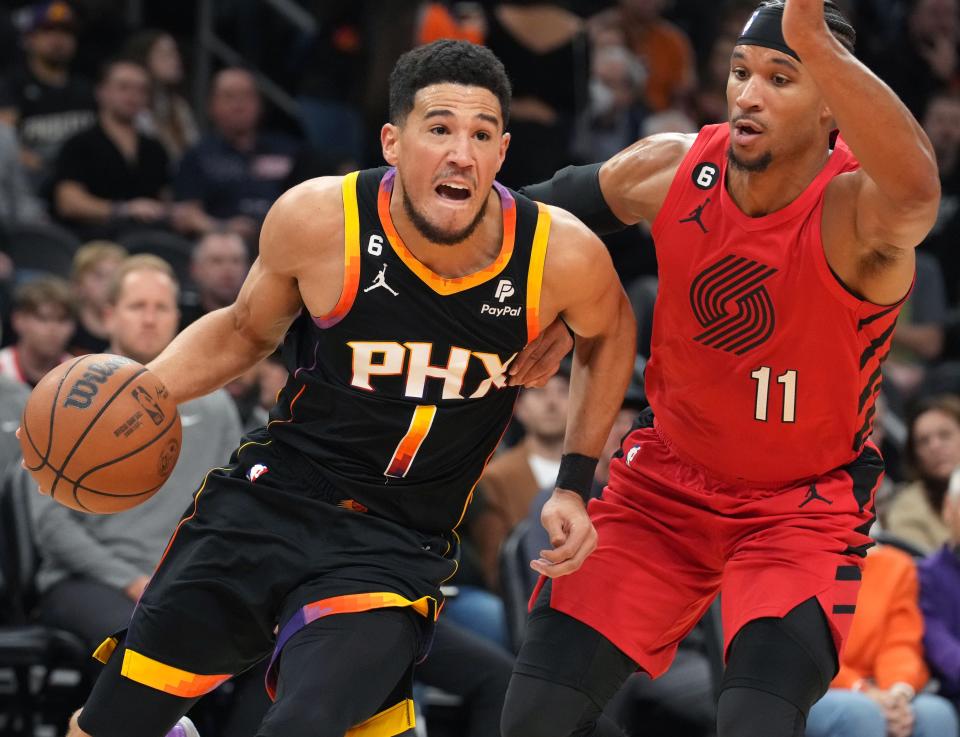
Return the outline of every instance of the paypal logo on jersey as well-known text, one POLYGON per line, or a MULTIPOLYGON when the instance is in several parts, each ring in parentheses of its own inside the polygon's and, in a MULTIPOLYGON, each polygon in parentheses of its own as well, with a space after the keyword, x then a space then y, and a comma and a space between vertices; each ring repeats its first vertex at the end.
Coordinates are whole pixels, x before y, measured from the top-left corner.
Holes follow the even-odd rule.
POLYGON ((509 316, 514 317, 519 317, 521 312, 522 307, 512 307, 508 305, 505 305, 501 307, 491 306, 490 304, 484 303, 481 308, 481 315, 488 314, 495 317, 509 316))
POLYGON ((481 307, 480 314, 495 317, 519 317, 521 313, 522 307, 515 307, 503 304, 507 299, 514 295, 516 291, 511 280, 507 279, 501 279, 498 284, 495 291, 494 298, 499 302, 501 306, 492 305, 488 303, 484 303, 481 307))
POLYGON ((502 304, 507 299, 515 294, 515 290, 510 279, 503 279, 498 282, 495 294, 495 298, 502 304))

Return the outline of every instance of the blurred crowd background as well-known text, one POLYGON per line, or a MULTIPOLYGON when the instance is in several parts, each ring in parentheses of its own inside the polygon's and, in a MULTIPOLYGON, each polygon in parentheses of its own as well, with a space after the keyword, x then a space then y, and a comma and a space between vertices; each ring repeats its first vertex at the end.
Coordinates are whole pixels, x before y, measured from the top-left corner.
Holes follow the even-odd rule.
MULTIPOLYGON (((54 734, 97 672, 82 653, 123 624, 205 469, 224 463, 243 431, 263 424, 287 372, 274 355, 224 389, 183 407, 184 455, 168 486, 142 508, 103 519, 77 514, 34 494, 13 435, 29 388, 71 354, 110 351, 148 362, 188 323, 233 301, 254 258, 262 219, 280 192, 307 178, 381 165, 379 131, 387 115, 388 73, 401 52, 439 38, 459 38, 488 45, 504 63, 513 84, 512 143, 499 179, 513 188, 545 179, 565 164, 602 161, 643 135, 671 131, 691 133, 727 117, 725 86, 734 42, 756 3, 752 0, 567 0, 563 2, 422 2, 411 0, 78 0, 30 3, 7 0, 0 15, 0 587, 0 734, 54 734)), ((917 281, 894 333, 873 438, 887 458, 888 473, 877 499, 876 552, 869 553, 853 639, 832 689, 811 717, 807 734, 828 737, 956 737, 960 666, 960 476, 950 480, 960 462, 960 11, 957 0, 839 0, 858 32, 857 57, 890 85, 924 127, 936 151, 943 193, 938 222, 917 253, 917 281)), ((527 563, 545 543, 537 518, 558 470, 566 418, 567 377, 562 370, 544 389, 524 391, 505 443, 485 473, 463 526, 463 560, 418 688, 419 734, 494 737, 513 655, 522 636, 524 603, 533 583, 527 563)), ((716 605, 682 646, 676 666, 660 681, 632 678, 609 710, 630 735, 711 735, 721 659, 716 605)), ((637 372, 605 451, 606 462, 645 401, 642 379, 658 277, 649 228, 642 224, 605 239, 638 317, 637 372)), ((266 705, 259 671, 237 679, 202 701, 194 712, 205 737, 252 735, 266 705)), ((595 482, 599 494, 607 475, 602 461, 595 482)))

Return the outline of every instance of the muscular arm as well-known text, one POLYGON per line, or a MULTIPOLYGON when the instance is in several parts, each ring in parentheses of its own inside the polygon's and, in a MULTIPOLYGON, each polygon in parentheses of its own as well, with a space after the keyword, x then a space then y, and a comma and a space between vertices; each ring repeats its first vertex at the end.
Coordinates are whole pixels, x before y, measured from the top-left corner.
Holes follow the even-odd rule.
POLYGON ((821 0, 788 0, 783 21, 783 35, 816 82, 844 138, 862 166, 859 171, 837 177, 828 190, 824 219, 824 246, 831 265, 845 283, 866 298, 877 303, 890 303, 902 298, 913 278, 913 248, 921 242, 935 221, 941 191, 932 146, 918 123, 889 87, 865 67, 829 33, 823 19, 823 8, 821 0))
MULTIPOLYGON (((246 371, 275 350, 303 306, 299 283, 312 269, 311 262, 318 262, 328 267, 335 266, 343 273, 342 204, 339 178, 323 178, 306 182, 285 193, 269 211, 261 232, 260 254, 250 271, 234 304, 206 315, 188 327, 148 366, 167 387, 178 404, 213 391, 246 371)), ((313 297, 321 307, 335 304, 342 284, 330 279, 317 285, 313 297)))

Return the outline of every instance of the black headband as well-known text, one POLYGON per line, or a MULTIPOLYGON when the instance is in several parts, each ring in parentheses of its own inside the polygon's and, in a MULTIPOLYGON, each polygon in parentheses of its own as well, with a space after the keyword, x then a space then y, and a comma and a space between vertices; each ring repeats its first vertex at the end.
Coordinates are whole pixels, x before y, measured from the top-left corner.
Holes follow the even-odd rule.
POLYGON ((737 45, 750 45, 766 47, 776 50, 791 56, 799 61, 799 57, 785 42, 782 32, 782 23, 783 7, 761 7, 755 11, 745 26, 737 41, 737 45))

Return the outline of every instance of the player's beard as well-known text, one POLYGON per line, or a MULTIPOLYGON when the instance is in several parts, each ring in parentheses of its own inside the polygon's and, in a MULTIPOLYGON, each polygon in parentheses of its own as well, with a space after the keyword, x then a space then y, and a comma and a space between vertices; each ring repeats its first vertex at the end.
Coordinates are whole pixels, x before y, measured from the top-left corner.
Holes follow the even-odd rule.
POLYGON ((473 220, 464 228, 458 231, 450 232, 433 225, 423 214, 417 211, 407 194, 405 187, 402 193, 402 201, 405 212, 413 225, 423 237, 432 243, 445 246, 452 246, 461 243, 471 236, 483 220, 487 206, 486 198, 473 220))
POLYGON ((758 173, 763 172, 769 167, 773 160, 773 156, 771 151, 767 150, 754 160, 748 161, 739 158, 734 151, 732 145, 727 150, 728 161, 732 167, 741 171, 751 173, 758 173))

